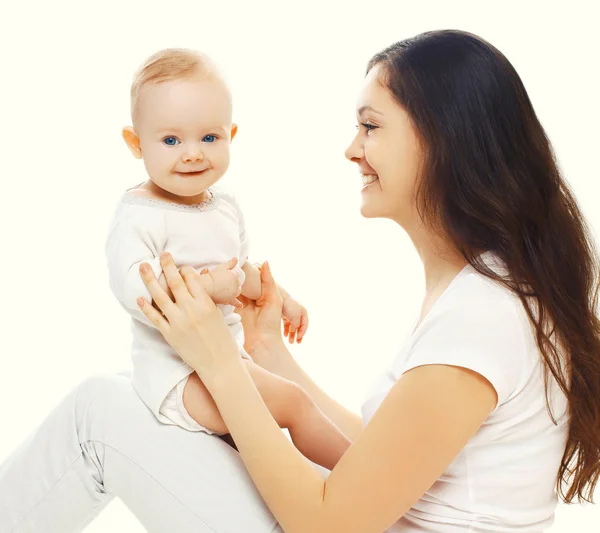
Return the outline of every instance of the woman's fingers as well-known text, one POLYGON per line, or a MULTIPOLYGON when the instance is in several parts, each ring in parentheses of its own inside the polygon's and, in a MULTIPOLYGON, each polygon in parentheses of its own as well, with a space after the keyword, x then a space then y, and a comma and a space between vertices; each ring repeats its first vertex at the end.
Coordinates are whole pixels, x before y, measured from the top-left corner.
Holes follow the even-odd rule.
MULTIPOLYGON (((205 292, 199 281, 199 275, 193 267, 189 266, 184 266, 179 271, 182 278, 188 290, 192 297, 196 298, 200 297, 201 293, 205 292)), ((203 269, 206 270, 208 273, 208 269, 203 269)))
POLYGON ((281 295, 280 295, 276 284, 271 272, 271 270, 268 262, 264 262, 260 270, 262 294, 256 304, 260 306, 267 302, 279 306, 282 302, 281 295))
POLYGON ((137 299, 138 306, 144 314, 156 327, 161 333, 165 336, 168 332, 170 325, 163 315, 156 309, 144 298, 141 297, 137 299))
POLYGON ((239 298, 238 299, 245 308, 251 301, 246 297, 240 294, 237 298, 239 298))
POLYGON ((164 252, 160 254, 160 260, 161 266, 169 287, 177 302, 183 302, 186 298, 190 298, 190 293, 173 260, 171 254, 164 252))
POLYGON ((238 298, 234 298, 230 304, 236 308, 240 309, 244 307, 242 303, 238 298))
POLYGON ((160 285, 152 269, 148 263, 142 263, 140 266, 140 274, 153 300, 161 311, 167 318, 170 322, 177 310, 177 307, 166 292, 160 285))

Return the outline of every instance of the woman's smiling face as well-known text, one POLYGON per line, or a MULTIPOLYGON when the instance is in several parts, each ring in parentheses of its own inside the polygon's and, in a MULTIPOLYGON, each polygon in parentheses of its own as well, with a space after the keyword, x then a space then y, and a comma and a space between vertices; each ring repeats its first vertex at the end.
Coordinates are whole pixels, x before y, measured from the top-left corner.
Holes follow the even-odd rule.
POLYGON ((361 214, 369 218, 389 218, 396 221, 406 229, 418 220, 415 197, 416 183, 421 161, 421 152, 417 138, 408 114, 397 102, 390 91, 381 81, 385 74, 377 64, 367 75, 358 99, 357 114, 359 123, 358 133, 344 155, 358 165, 363 178, 361 214))

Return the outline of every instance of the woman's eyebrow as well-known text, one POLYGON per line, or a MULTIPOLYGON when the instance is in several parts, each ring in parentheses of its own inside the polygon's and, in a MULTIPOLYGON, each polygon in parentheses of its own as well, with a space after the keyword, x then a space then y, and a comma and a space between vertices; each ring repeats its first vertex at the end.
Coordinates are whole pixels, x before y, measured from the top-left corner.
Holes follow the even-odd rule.
POLYGON ((366 105, 359 108, 358 113, 359 116, 363 114, 366 111, 370 111, 376 114, 381 115, 383 114, 370 106, 366 105))

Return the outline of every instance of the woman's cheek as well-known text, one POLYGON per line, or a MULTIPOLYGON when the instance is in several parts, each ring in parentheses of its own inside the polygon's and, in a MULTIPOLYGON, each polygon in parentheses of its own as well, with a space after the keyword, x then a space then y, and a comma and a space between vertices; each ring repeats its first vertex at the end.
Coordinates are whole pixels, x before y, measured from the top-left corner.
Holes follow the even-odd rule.
POLYGON ((364 150, 365 158, 370 167, 375 171, 375 173, 379 174, 381 166, 383 162, 381 156, 381 148, 380 144, 374 139, 370 138, 365 142, 364 146, 364 150))

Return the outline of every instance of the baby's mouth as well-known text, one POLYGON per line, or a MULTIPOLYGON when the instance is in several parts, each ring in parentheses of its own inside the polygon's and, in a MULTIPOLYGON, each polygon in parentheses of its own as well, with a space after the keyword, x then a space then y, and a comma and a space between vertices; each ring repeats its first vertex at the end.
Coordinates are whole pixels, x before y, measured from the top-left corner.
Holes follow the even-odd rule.
POLYGON ((199 171, 183 172, 176 172, 176 174, 177 174, 184 177, 195 177, 199 176, 204 173, 205 173, 207 169, 199 171))

